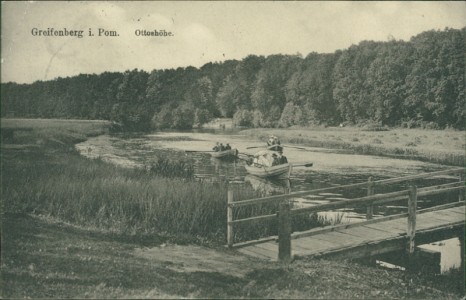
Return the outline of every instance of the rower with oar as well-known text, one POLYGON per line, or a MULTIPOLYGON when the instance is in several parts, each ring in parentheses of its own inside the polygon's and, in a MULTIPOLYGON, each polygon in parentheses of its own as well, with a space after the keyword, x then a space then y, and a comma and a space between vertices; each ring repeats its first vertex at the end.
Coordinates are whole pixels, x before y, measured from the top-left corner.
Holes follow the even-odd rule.
POLYGON ((250 165, 253 164, 259 167, 263 166, 270 167, 288 163, 287 157, 282 154, 282 151, 276 152, 277 151, 263 150, 258 152, 252 157, 254 157, 250 165))
POLYGON ((228 142, 225 146, 223 143, 217 142, 215 146, 213 147, 211 151, 207 150, 207 151, 187 150, 184 151, 187 152, 210 152, 212 157, 217 158, 236 157, 238 153, 238 149, 232 149, 232 148, 228 142))
POLYGON ((271 178, 275 177, 288 178, 289 180, 293 167, 303 166, 308 167, 312 166, 312 163, 304 164, 303 165, 299 164, 284 163, 270 166, 269 164, 265 165, 259 161, 255 162, 253 159, 253 163, 249 165, 247 163, 245 166, 246 171, 250 174, 263 178, 271 178))
POLYGON ((212 150, 216 151, 217 152, 229 150, 233 150, 232 149, 229 143, 228 143, 225 145, 222 143, 217 142, 215 146, 214 146, 212 150))
POLYGON ((268 150, 263 150, 253 155, 241 153, 238 158, 246 161, 245 169, 248 173, 262 178, 283 177, 289 178, 293 167, 298 167, 302 166, 306 167, 310 167, 314 164, 310 163, 300 164, 295 164, 289 163, 286 157, 277 152, 268 150), (247 158, 243 157, 246 156, 247 158))
POLYGON ((268 140, 267 143, 267 149, 270 150, 280 152, 282 153, 283 152, 283 148, 281 145, 281 143, 277 136, 273 135, 271 135, 268 140))
MULTIPOLYGON (((274 151, 281 152, 283 153, 283 149, 284 147, 297 149, 302 150, 311 151, 311 150, 301 147, 286 145, 281 144, 280 140, 275 135, 271 135, 267 141, 267 149, 270 150, 274 151)), ((263 148, 263 146, 253 146, 249 147, 246 147, 246 149, 250 149, 263 148)))

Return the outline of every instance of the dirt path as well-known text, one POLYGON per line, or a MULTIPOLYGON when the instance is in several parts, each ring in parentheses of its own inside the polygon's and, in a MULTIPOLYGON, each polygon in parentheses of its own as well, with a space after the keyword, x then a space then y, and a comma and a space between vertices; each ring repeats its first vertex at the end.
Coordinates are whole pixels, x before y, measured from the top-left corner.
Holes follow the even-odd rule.
POLYGON ((150 248, 136 248, 133 253, 138 257, 142 257, 151 261, 156 264, 166 264, 167 268, 179 272, 215 272, 231 276, 244 277, 254 269, 254 262, 246 257, 238 254, 222 252, 194 245, 170 245, 162 244, 162 246, 150 248))
POLYGON ((222 249, 216 250, 199 246, 169 244, 163 237, 125 235, 74 226, 42 217, 20 214, 4 214, 2 218, 2 250, 0 293, 2 298, 91 298, 95 299, 124 298, 176 299, 183 298, 287 298, 298 299, 321 298, 325 299, 346 298, 404 298, 459 299, 464 292, 464 281, 462 276, 425 278, 399 271, 390 271, 364 266, 349 262, 337 262, 321 260, 296 261, 288 266, 256 260, 222 249))
POLYGON ((218 298, 239 297, 245 294, 244 289, 248 284, 247 274, 264 267, 263 263, 228 251, 219 251, 199 246, 168 244, 163 237, 124 235, 73 226, 44 217, 20 214, 6 214, 2 220, 2 251, 1 296, 7 298, 132 298, 218 298))

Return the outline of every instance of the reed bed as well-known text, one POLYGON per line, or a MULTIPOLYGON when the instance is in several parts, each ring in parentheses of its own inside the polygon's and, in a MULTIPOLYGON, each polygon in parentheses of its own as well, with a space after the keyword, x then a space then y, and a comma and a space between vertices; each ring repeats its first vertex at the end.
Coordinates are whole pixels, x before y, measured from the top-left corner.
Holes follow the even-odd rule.
MULTIPOLYGON (((2 195, 4 200, 4 211, 12 213, 31 213, 45 215, 76 224, 131 234, 161 234, 171 236, 182 236, 195 240, 206 240, 220 244, 226 241, 226 210, 228 188, 233 189, 238 200, 258 197, 255 191, 246 189, 242 186, 230 186, 225 182, 212 183, 200 182, 184 178, 167 178, 139 169, 125 169, 97 160, 92 161, 72 155, 53 163, 40 160, 33 160, 19 164, 5 163, 2 172, 15 175, 4 179, 2 187, 2 195)), ((277 234, 277 223, 265 224, 239 229, 238 240, 255 238, 277 234)), ((265 213, 275 214, 278 206, 271 204, 266 204, 257 207, 239 210, 235 217, 246 217, 265 213)), ((302 230, 322 225, 317 218, 297 218, 295 228, 302 230)))
POLYGON ((181 178, 190 179, 194 179, 194 166, 188 162, 184 160, 178 161, 173 161, 169 159, 164 157, 160 157, 148 167, 148 172, 153 175, 162 176, 172 178, 176 177, 181 178))
POLYGON ((19 164, 20 168, 7 162, 3 167, 2 174, 15 174, 3 179, 2 192, 5 212, 22 212, 48 215, 68 222, 132 233, 150 232, 183 233, 193 235, 215 236, 226 227, 224 213, 226 209, 226 184, 206 184, 180 178, 164 178, 143 170, 119 168, 97 160, 91 161, 75 156, 68 156, 66 162, 46 163, 45 168, 42 163, 33 160, 28 163, 19 164))

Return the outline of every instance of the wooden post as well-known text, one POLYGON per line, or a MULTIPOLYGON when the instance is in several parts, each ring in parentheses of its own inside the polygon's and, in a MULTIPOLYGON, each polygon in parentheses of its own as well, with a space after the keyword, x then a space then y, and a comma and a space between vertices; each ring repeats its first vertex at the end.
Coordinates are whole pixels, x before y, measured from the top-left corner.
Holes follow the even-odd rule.
POLYGON ((228 190, 228 198, 227 204, 228 202, 227 209, 227 223, 228 221, 227 228, 227 243, 229 248, 231 248, 232 247, 234 242, 233 229, 233 224, 230 224, 231 221, 233 221, 233 209, 230 205, 233 201, 233 192, 232 190, 228 190))
MULTIPOLYGON (((373 178, 371 175, 368 179, 367 188, 367 196, 370 196, 374 194, 374 187, 373 178)), ((374 207, 373 203, 369 203, 367 206, 366 216, 366 220, 369 220, 373 218, 374 208, 374 207)), ((375 266, 376 264, 376 258, 372 256, 370 256, 363 259, 362 262, 370 266, 375 266)))
POLYGON ((286 179, 286 181, 285 194, 290 194, 291 192, 291 183, 290 179, 286 179))
MULTIPOLYGON (((459 197, 458 201, 464 201, 464 188, 459 190, 459 197)), ((462 182, 465 180, 465 174, 463 173, 462 172, 459 176, 459 181, 462 182)))
MULTIPOLYGON (((373 180, 372 176, 368 178, 367 192, 367 196, 369 196, 373 195, 373 180)), ((374 208, 372 203, 371 203, 367 205, 366 219, 369 220, 373 218, 373 210, 374 208)))
POLYGON ((278 257, 280 261, 287 262, 291 262, 291 228, 290 203, 286 201, 287 202, 281 202, 279 208, 279 226, 278 230, 279 244, 279 250, 278 257))
POLYGON ((410 256, 414 253, 415 247, 415 243, 416 221, 417 198, 417 188, 414 186, 410 186, 409 194, 408 207, 408 222, 407 235, 408 239, 407 250, 408 256, 410 256))
POLYGON ((464 271, 465 269, 465 231, 463 227, 463 230, 460 231, 459 239, 460 245, 460 256, 461 260, 460 265, 460 270, 464 271))

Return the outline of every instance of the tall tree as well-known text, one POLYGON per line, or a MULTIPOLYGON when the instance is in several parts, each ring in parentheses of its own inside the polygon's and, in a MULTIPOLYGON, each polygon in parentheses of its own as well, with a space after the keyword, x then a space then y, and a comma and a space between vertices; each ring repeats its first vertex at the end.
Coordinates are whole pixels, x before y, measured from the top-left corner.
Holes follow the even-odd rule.
POLYGON ((299 69, 293 75, 287 83, 286 88, 286 99, 288 103, 292 103, 300 109, 293 109, 301 116, 292 118, 297 122, 289 125, 305 125, 317 123, 334 124, 339 122, 336 106, 333 96, 333 83, 332 79, 334 67, 340 53, 332 54, 324 54, 310 53, 300 65, 299 69))
POLYGON ((395 125, 399 122, 403 115, 402 104, 406 96, 406 91, 405 80, 413 62, 412 56, 414 50, 410 44, 403 42, 392 41, 380 46, 376 57, 367 71, 367 78, 366 82, 367 92, 371 100, 367 109, 370 120, 383 125, 395 125))
POLYGON ((253 83, 265 60, 265 57, 259 56, 249 55, 237 65, 233 73, 232 73, 226 77, 224 85, 219 90, 217 97, 217 104, 222 116, 227 117, 233 116, 234 112, 240 109, 251 109, 251 96, 253 87, 253 83))
POLYGON ((261 113, 255 115, 261 117, 257 120, 256 125, 267 127, 272 127, 277 126, 282 111, 286 104, 285 90, 287 81, 297 69, 299 63, 303 60, 298 56, 273 55, 268 57, 267 57, 261 69, 256 77, 251 95, 251 100, 253 109, 261 113))
POLYGON ((371 99, 367 91, 366 83, 367 75, 367 71, 377 54, 378 49, 382 43, 368 41, 364 41, 356 46, 352 46, 348 49, 342 52, 335 66, 333 76, 334 85, 333 96, 338 106, 338 110, 343 121, 347 121, 353 123, 357 123, 371 118, 367 109, 371 103, 371 99))

